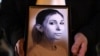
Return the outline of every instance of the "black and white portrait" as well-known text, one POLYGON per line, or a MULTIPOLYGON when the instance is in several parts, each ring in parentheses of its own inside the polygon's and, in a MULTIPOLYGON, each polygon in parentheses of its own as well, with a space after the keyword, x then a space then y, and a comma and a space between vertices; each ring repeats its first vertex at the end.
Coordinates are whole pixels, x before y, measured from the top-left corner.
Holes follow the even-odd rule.
POLYGON ((54 56, 52 55, 59 56, 68 56, 68 34, 69 36, 68 30, 69 26, 68 28, 68 8, 64 8, 50 7, 47 8, 43 7, 38 8, 40 7, 30 7, 29 10, 29 17, 28 32, 28 37, 27 52, 27 56, 33 56, 31 55, 36 56, 34 55, 39 56, 54 56))

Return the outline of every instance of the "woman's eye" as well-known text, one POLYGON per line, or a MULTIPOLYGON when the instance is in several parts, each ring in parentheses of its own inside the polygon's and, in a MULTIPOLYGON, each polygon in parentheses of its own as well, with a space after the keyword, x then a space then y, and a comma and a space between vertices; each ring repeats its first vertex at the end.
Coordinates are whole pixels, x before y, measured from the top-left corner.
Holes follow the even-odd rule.
POLYGON ((54 23, 53 22, 49 22, 50 25, 54 25, 54 23))
POLYGON ((59 23, 62 25, 64 25, 64 22, 59 23))

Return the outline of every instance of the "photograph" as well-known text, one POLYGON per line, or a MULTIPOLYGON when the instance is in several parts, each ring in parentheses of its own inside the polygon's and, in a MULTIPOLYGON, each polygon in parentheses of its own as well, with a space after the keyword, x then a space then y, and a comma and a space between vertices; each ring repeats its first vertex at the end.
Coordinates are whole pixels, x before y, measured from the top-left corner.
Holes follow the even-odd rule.
POLYGON ((50 6, 52 7, 41 6, 43 7, 35 6, 30 6, 29 9, 29 16, 27 30, 28 28, 27 35, 28 33, 27 38, 27 45, 26 56, 69 56, 69 51, 68 53, 69 46, 68 48, 69 42, 68 44, 69 40, 68 42, 69 36, 69 18, 68 11, 68 7, 50 6))

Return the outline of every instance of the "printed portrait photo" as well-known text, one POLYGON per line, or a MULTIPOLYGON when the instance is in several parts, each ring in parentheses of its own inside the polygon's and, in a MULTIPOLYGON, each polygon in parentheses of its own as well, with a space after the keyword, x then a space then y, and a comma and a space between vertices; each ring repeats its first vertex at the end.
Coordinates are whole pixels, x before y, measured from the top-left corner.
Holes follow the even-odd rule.
POLYGON ((29 15, 28 26, 28 30, 27 45, 27 56, 68 56, 68 46, 69 30, 69 26, 67 25, 69 25, 68 21, 69 23, 68 19, 69 21, 68 17, 69 19, 68 14, 68 7, 63 7, 65 8, 61 7, 38 7, 30 6, 29 9, 29 15))

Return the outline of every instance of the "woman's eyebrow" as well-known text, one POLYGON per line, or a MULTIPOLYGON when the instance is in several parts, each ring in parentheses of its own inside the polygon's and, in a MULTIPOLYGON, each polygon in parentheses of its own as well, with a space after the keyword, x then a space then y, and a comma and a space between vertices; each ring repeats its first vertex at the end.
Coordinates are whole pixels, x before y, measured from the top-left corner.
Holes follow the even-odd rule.
POLYGON ((56 20, 49 20, 52 21, 56 22, 56 20))
MULTIPOLYGON (((52 21, 57 22, 57 20, 49 20, 52 21)), ((63 21, 65 20, 60 20, 63 21)))
POLYGON ((57 23, 57 21, 55 20, 49 20, 54 22, 57 23))

